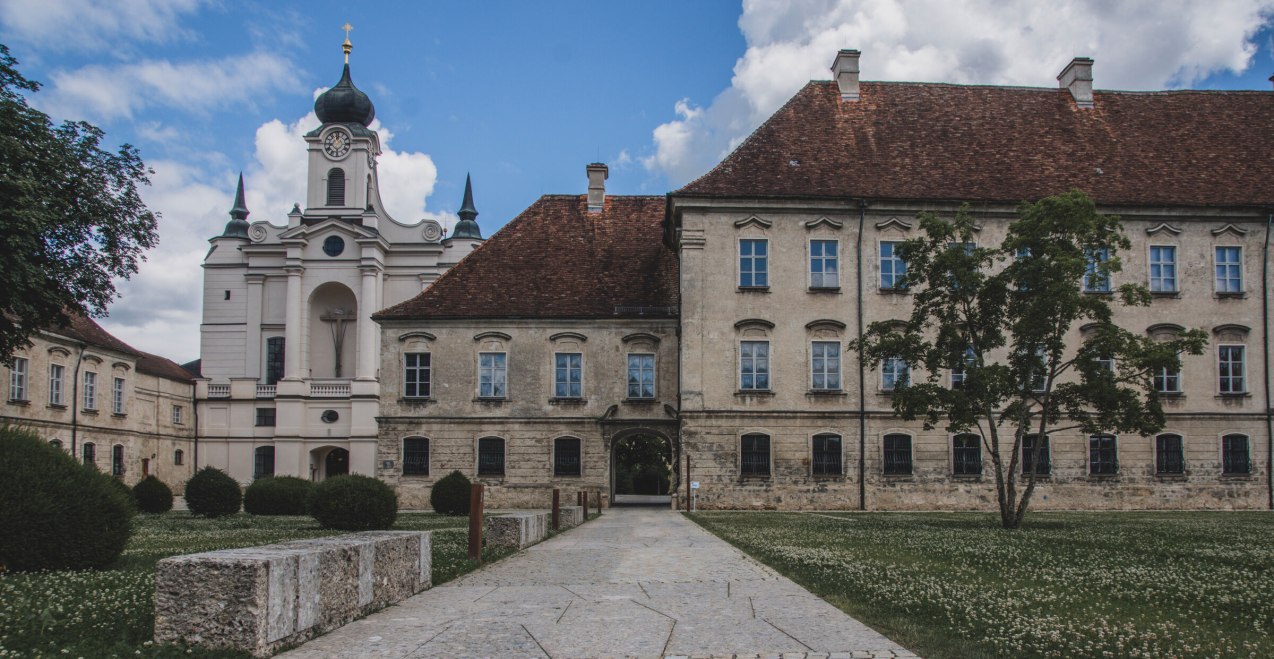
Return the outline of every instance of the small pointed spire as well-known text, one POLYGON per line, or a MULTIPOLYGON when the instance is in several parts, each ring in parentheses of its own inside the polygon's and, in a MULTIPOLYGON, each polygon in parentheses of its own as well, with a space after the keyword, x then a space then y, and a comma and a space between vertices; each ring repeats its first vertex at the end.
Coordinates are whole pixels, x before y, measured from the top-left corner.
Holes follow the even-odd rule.
POLYGON ((225 226, 222 237, 239 238, 247 239, 249 225, 246 219, 250 213, 246 207, 242 172, 240 172, 235 200, 232 208, 229 212, 231 219, 225 226))
POLYGON ((462 205, 457 213, 460 218, 449 238, 474 239, 482 240, 480 228, 476 221, 478 213, 473 201, 471 178, 467 172, 466 179, 466 185, 462 205))

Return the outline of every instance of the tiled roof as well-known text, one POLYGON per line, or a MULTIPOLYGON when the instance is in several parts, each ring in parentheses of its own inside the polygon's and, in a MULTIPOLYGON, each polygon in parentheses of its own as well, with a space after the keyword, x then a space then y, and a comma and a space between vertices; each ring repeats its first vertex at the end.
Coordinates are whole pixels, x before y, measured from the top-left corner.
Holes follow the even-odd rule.
POLYGON ((416 297, 375 314, 375 319, 479 318, 618 318, 675 316, 678 303, 678 273, 675 255, 661 240, 666 201, 662 196, 607 196, 602 212, 589 214, 585 195, 550 195, 539 199, 416 297))
POLYGON ((70 338, 91 345, 139 357, 143 354, 112 335, 90 318, 74 312, 67 312, 68 324, 61 326, 52 326, 47 328, 49 332, 70 338))
POLYGON ((140 351, 140 356, 137 362, 137 368, 138 372, 186 383, 193 383, 194 379, 191 373, 176 363, 164 357, 140 351))
POLYGON ((859 102, 842 102, 835 82, 812 81, 715 168, 673 194, 751 197, 848 197, 1019 202, 1079 188, 1103 204, 1117 205, 1259 206, 1274 203, 1274 93, 1258 91, 1095 92, 1095 108, 1078 109, 1067 90, 918 83, 862 82, 859 102))

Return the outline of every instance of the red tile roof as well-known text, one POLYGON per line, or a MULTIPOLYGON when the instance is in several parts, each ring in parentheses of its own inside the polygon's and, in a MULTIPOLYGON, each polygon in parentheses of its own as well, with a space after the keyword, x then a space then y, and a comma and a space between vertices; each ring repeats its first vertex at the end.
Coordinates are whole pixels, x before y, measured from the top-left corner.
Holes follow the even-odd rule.
POLYGON ((1274 93, 1258 91, 1095 92, 1095 108, 1078 109, 1067 90, 918 83, 864 82, 858 102, 841 102, 836 83, 811 81, 718 166, 673 194, 751 197, 848 197, 1019 202, 1079 188, 1106 205, 1260 206, 1274 204, 1274 93))
POLYGON ((70 338, 87 344, 137 357, 136 367, 138 372, 183 382, 193 383, 192 374, 167 358, 136 349, 113 336, 90 318, 74 312, 67 312, 68 324, 63 326, 52 325, 45 330, 51 333, 70 338))
POLYGON ((138 372, 180 382, 193 384, 194 378, 192 374, 181 366, 164 357, 141 351, 137 364, 138 372))
POLYGON ((607 196, 602 212, 588 214, 584 195, 550 195, 542 197, 414 298, 376 313, 375 319, 480 318, 600 318, 675 317, 678 303, 678 273, 676 255, 661 240, 666 201, 664 196, 607 196))

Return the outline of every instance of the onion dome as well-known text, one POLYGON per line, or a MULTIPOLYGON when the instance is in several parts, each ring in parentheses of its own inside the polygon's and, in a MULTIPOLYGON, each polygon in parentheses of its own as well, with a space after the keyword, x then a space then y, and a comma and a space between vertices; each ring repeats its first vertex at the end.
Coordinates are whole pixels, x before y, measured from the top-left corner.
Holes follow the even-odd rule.
POLYGON ((246 207, 242 172, 240 172, 235 200, 232 208, 229 213, 232 219, 226 224, 222 237, 249 239, 248 230, 249 226, 247 219, 249 212, 246 207))
POLYGON ((476 220, 478 213, 474 205, 470 177, 466 175, 466 186, 461 208, 457 213, 461 219, 455 226, 450 238, 455 239, 473 239, 482 240, 481 232, 476 220))
POLYGON ((341 78, 337 84, 320 95, 315 101, 314 110, 321 123, 356 123, 368 127, 375 118, 375 109, 369 97, 352 83, 349 65, 346 61, 341 78))

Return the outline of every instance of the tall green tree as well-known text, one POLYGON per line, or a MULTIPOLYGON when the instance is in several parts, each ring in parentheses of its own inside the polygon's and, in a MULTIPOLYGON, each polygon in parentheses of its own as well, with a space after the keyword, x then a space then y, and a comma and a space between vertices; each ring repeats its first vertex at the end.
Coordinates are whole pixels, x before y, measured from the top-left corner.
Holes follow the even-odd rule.
POLYGON ((141 200, 138 187, 149 183, 149 173, 134 147, 126 144, 113 153, 100 148, 104 133, 89 123, 69 120, 56 127, 47 115, 29 106, 25 95, 37 92, 40 84, 22 77, 8 48, 0 43, 0 255, 0 361, 11 363, 13 351, 29 345, 29 337, 39 328, 66 324, 68 312, 101 317, 116 294, 114 280, 134 275, 145 250, 157 245, 156 217, 141 200))
POLYGON ((942 424, 949 432, 977 434, 991 462, 1002 524, 1008 530, 1021 526, 1046 458, 1046 442, 1034 439, 1064 432, 1152 434, 1166 422, 1153 382, 1156 373, 1179 371, 1181 354, 1201 354, 1207 341, 1203 330, 1187 330, 1164 342, 1118 327, 1112 316, 1112 305, 1147 305, 1151 296, 1144 286, 1129 284, 1110 290, 1110 275, 1121 270, 1120 252, 1130 248, 1117 216, 1099 214, 1093 201, 1080 191, 1023 204, 999 246, 975 245, 979 228, 966 206, 949 219, 928 212, 918 215, 921 236, 900 244, 899 253, 908 265, 904 280, 914 304, 908 319, 871 323, 862 338, 849 344, 874 369, 887 359, 900 359, 915 373, 925 374, 897 387, 891 401, 896 414, 907 420, 922 419, 927 430, 942 424), (951 371, 963 374, 957 381, 946 379, 951 371))

